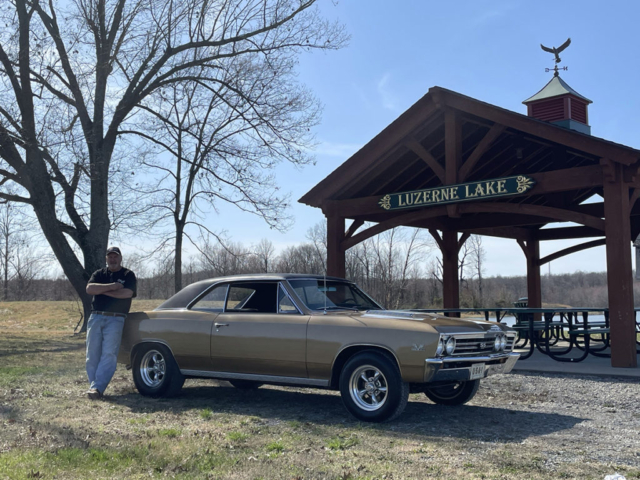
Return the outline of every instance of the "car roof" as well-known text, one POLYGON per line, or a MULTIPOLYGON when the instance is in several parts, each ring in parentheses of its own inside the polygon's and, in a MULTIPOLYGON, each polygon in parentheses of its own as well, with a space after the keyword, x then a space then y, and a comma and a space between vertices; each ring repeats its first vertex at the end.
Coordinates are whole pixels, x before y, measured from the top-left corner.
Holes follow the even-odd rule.
MULTIPOLYGON (((229 275, 222 277, 209 278, 201 281, 214 283, 221 282, 233 282, 249 280, 297 280, 306 279, 321 280, 326 277, 323 275, 317 275, 309 273, 244 273, 237 275, 229 275)), ((343 278, 326 276, 327 280, 339 281, 353 283, 343 278)))
POLYGON ((340 281, 350 283, 354 282, 338 277, 310 274, 286 273, 252 273, 250 274, 241 274, 218 277, 202 280, 195 283, 205 283, 210 284, 231 281, 266 281, 271 280, 276 281, 302 279, 308 279, 321 280, 325 278, 331 281, 340 281))

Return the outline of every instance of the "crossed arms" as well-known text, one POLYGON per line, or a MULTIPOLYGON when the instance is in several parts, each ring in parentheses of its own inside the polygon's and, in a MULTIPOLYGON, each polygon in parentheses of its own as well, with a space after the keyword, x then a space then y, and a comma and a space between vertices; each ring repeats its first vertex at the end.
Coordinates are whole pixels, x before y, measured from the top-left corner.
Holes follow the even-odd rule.
POLYGON ((133 297, 133 290, 126 288, 120 283, 115 282, 108 284, 103 284, 91 283, 87 284, 86 290, 87 294, 92 295, 106 295, 114 298, 121 299, 125 299, 133 297))

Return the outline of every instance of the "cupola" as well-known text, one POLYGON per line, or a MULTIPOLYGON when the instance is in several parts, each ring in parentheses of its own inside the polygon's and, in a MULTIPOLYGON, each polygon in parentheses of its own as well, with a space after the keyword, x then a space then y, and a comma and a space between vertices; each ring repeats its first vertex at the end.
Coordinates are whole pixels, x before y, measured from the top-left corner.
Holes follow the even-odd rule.
POLYGON ((540 45, 543 50, 554 55, 555 59, 555 66, 552 70, 547 67, 546 71, 554 70, 554 77, 537 93, 523 102, 528 108, 528 116, 566 128, 590 135, 591 131, 588 122, 588 106, 592 101, 581 95, 574 90, 564 81, 559 77, 559 70, 567 70, 567 66, 559 69, 558 65, 561 61, 559 54, 569 46, 571 42, 570 38, 559 47, 550 48, 540 45))
POLYGON ((553 77, 542 90, 523 102, 528 107, 527 115, 534 118, 583 133, 590 134, 591 130, 588 124, 588 106, 592 101, 581 95, 571 88, 556 72, 553 77))

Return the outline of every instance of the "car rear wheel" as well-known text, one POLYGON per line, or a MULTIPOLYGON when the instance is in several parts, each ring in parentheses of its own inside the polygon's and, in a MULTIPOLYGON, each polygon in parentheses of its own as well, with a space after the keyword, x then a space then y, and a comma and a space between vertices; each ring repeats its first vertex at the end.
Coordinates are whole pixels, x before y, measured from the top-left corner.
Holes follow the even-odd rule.
POLYGON ((145 396, 156 397, 171 397, 177 395, 180 391, 184 383, 185 379, 181 373, 173 356, 166 346, 158 344, 149 344, 141 347, 136 353, 133 361, 132 370, 134 383, 139 393, 145 396))
POLYGON ((456 382, 444 385, 440 385, 427 388, 425 391, 425 395, 432 401, 437 404, 453 406, 461 405, 467 403, 474 397, 478 390, 480 383, 480 379, 475 380, 456 382))
POLYGON ((259 382, 247 380, 239 379, 235 379, 233 380, 229 380, 229 383, 233 386, 238 389, 245 390, 251 390, 260 388, 264 384, 259 382))
POLYGON ((346 408, 353 416, 362 421, 377 422, 390 421, 400 415, 405 408, 408 401, 409 391, 409 385, 402 381, 401 374, 395 362, 386 355, 376 352, 362 352, 351 358, 345 365, 341 373, 339 383, 342 400, 346 408))

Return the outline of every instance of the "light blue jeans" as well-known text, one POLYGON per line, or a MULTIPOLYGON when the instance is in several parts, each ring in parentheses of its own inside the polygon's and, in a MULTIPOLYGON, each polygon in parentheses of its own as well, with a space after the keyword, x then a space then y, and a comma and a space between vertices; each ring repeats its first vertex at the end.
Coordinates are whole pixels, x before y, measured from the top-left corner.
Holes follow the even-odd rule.
POLYGON ((96 388, 103 394, 115 372, 117 363, 117 357, 121 341, 122 333, 125 321, 124 317, 120 317, 91 314, 88 323, 88 327, 86 341, 86 369, 90 385, 90 389, 96 388))

